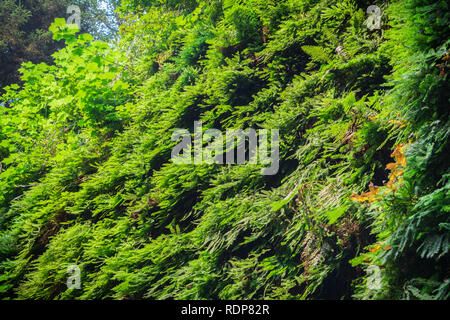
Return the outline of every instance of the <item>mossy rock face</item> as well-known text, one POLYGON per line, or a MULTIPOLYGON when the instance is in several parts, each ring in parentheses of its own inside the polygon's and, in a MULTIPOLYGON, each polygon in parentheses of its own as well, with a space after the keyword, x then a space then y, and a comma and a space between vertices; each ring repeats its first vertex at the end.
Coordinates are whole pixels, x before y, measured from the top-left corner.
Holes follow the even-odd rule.
POLYGON ((65 40, 65 47, 53 55, 52 65, 27 63, 21 68, 23 84, 6 87, 0 105, 0 297, 7 299, 435 299, 449 299, 449 222, 448 115, 449 83, 448 79, 449 31, 441 26, 449 17, 444 2, 410 0, 379 4, 382 14, 380 29, 367 28, 367 4, 363 1, 245 0, 233 1, 123 1, 121 9, 126 16, 118 43, 108 44, 77 33, 59 19, 50 27, 56 39, 65 40), (261 175, 262 164, 177 164, 170 158, 178 142, 172 139, 172 132, 183 128, 194 139, 195 123, 201 122, 204 130, 217 129, 222 133, 232 129, 279 130, 279 170, 272 176, 261 175), (68 287, 69 279, 79 279, 80 287, 68 287))

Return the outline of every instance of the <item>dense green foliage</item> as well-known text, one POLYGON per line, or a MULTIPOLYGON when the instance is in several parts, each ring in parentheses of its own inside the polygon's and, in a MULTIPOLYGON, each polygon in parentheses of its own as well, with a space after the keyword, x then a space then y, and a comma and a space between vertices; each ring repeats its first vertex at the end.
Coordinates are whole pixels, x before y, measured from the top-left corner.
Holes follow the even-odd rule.
POLYGON ((343 298, 376 299, 448 299, 450 294, 449 143, 449 9, 446 1, 408 0, 389 3, 347 0, 191 0, 177 1, 123 0, 120 11, 124 20, 119 41, 114 47, 76 30, 58 18, 50 29, 56 41, 64 39, 66 46, 52 56, 54 64, 25 63, 21 69, 23 86, 11 85, 1 99, 13 108, 0 107, 0 297, 35 299, 292 299, 343 298), (170 136, 177 127, 192 130, 195 121, 202 120, 204 128, 280 129, 280 170, 276 176, 260 176, 261 165, 178 165, 169 160, 175 143, 170 136), (80 265, 82 289, 66 289, 67 265, 80 265), (374 3, 383 10, 381 29, 369 30, 366 8, 374 3))
POLYGON ((52 41, 52 34, 48 30, 55 17, 69 17, 67 10, 70 5, 77 5, 80 9, 80 15, 81 31, 89 33, 99 39, 107 40, 113 37, 117 32, 117 26, 118 20, 115 14, 109 13, 119 4, 119 0, 110 0, 104 1, 96 0, 3 0, 0 3, 0 19, 2 23, 0 27, 0 93, 5 93, 1 90, 4 86, 19 82, 20 76, 18 70, 23 62, 30 61, 34 63, 52 63, 51 54, 62 47, 62 42, 52 41), (102 4, 106 5, 105 9, 102 4))

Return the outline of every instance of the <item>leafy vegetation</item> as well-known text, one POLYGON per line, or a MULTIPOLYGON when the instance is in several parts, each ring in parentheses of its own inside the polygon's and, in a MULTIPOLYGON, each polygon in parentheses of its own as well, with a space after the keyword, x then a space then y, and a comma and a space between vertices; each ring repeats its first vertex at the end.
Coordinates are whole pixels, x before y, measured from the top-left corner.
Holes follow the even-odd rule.
POLYGON ((50 28, 56 41, 63 40, 66 46, 52 55, 52 63, 25 63, 20 70, 23 84, 6 86, 0 107, 0 298, 9 299, 438 299, 450 298, 449 261, 449 97, 449 10, 446 1, 414 0, 385 2, 314 0, 217 0, 151 1, 123 0, 119 9, 122 21, 118 43, 108 44, 78 30, 57 18, 50 28), (193 131, 194 121, 203 121, 203 129, 280 129, 280 169, 275 176, 260 175, 261 165, 176 164, 171 161, 172 132, 179 127, 193 131), (368 29, 366 8, 374 4, 382 8, 381 29, 368 29), (67 267, 76 263, 81 268, 81 289, 66 287, 67 267))
POLYGON ((80 9, 81 32, 91 34, 96 38, 106 40, 113 38, 117 31, 116 23, 117 19, 114 14, 108 14, 101 8, 104 6, 113 8, 118 6, 119 0, 109 0, 105 1, 95 0, 3 0, 0 4, 0 16, 2 23, 0 27, 0 93, 4 94, 3 87, 20 82, 20 74, 18 70, 22 63, 30 61, 37 64, 43 62, 48 64, 52 62, 51 54, 62 48, 64 44, 52 40, 52 34, 48 30, 55 17, 69 17, 68 12, 69 5, 77 5, 80 9))

